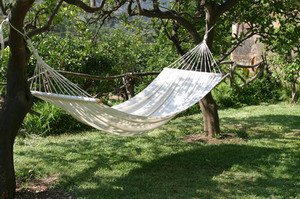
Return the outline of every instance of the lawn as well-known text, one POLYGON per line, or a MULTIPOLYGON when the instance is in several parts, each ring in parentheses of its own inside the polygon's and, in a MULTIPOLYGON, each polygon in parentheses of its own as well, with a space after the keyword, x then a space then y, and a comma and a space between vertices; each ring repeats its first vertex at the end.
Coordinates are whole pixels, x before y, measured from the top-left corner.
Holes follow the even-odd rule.
POLYGON ((280 104, 272 105, 249 106, 237 109, 220 110, 221 127, 225 134, 237 135, 221 143, 187 142, 186 136, 199 133, 201 129, 200 123, 201 119, 199 114, 177 118, 161 128, 144 136, 132 137, 119 137, 102 133, 98 131, 83 132, 75 134, 66 134, 61 136, 17 138, 15 148, 15 160, 17 177, 26 187, 26 181, 52 176, 57 176, 57 180, 50 189, 63 189, 76 198, 97 199, 95 198, 112 199, 120 198, 129 199, 185 199, 208 198, 300 198, 300 105, 280 104))

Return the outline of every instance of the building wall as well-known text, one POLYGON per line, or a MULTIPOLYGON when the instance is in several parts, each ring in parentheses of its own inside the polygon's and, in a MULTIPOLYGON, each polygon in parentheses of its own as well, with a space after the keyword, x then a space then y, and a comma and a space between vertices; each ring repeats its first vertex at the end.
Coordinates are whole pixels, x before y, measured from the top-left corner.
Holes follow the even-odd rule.
MULTIPOLYGON (((252 65, 258 63, 262 61, 262 56, 264 49, 264 45, 258 41, 259 36, 258 35, 254 35, 254 36, 244 41, 239 47, 235 49, 231 55, 231 60, 240 64, 245 65, 252 65)), ((239 24, 237 23, 232 25, 232 34, 235 38, 235 36, 240 36, 242 32, 246 31, 249 25, 245 24, 239 24)))

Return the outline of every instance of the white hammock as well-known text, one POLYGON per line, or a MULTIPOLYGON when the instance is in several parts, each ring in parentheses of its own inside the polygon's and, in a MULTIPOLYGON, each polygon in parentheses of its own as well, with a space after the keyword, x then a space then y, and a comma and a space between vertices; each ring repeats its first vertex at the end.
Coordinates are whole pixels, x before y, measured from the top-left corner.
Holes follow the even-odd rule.
POLYGON ((79 121, 101 130, 112 133, 122 135, 131 135, 140 134, 154 129, 166 123, 179 113, 187 109, 199 101, 219 83, 222 79, 222 74, 217 70, 216 64, 206 44, 202 43, 198 45, 161 72, 152 83, 136 96, 125 102, 115 106, 109 107, 101 103, 99 99, 95 99, 76 85, 61 75, 43 61, 36 50, 29 41, 34 55, 37 60, 37 65, 31 84, 31 91, 34 96, 54 104, 63 109, 79 121))

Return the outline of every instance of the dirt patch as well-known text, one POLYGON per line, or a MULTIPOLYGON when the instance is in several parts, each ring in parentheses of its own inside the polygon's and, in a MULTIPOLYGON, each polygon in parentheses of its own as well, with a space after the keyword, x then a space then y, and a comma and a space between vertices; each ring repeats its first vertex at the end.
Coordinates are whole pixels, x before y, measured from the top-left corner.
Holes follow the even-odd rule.
POLYGON ((52 175, 45 178, 39 179, 38 180, 34 179, 31 180, 27 182, 26 183, 22 182, 17 183, 16 198, 17 199, 75 199, 70 194, 65 191, 61 189, 51 189, 55 183, 57 183, 59 175, 52 175))
POLYGON ((26 191, 17 192, 16 195, 16 199, 75 199, 71 195, 67 193, 63 190, 47 190, 39 192, 33 192, 29 190, 24 190, 26 191))
POLYGON ((204 135, 205 134, 194 134, 186 136, 182 139, 186 142, 192 143, 201 142, 208 144, 214 144, 231 143, 242 143, 246 142, 246 140, 239 137, 235 134, 228 133, 226 134, 222 134, 217 138, 209 138, 204 135))

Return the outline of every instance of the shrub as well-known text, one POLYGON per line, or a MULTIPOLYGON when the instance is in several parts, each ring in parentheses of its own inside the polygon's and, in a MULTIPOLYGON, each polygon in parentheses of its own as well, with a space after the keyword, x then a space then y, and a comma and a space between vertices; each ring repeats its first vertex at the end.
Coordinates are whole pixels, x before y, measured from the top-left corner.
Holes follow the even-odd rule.
POLYGON ((42 102, 38 101, 40 102, 35 103, 33 108, 36 112, 40 114, 39 116, 31 114, 28 114, 24 121, 20 132, 24 135, 33 134, 42 136, 64 134, 62 133, 71 132, 88 129, 91 128, 79 122, 64 111, 53 105, 46 102, 42 102))
POLYGON ((256 80, 248 85, 241 87, 236 86, 232 87, 227 83, 222 83, 213 90, 213 95, 216 101, 220 108, 239 107, 245 105, 256 105, 262 103, 272 103, 284 100, 285 98, 285 94, 284 90, 282 86, 276 79, 269 75, 264 75, 264 76, 256 80))

